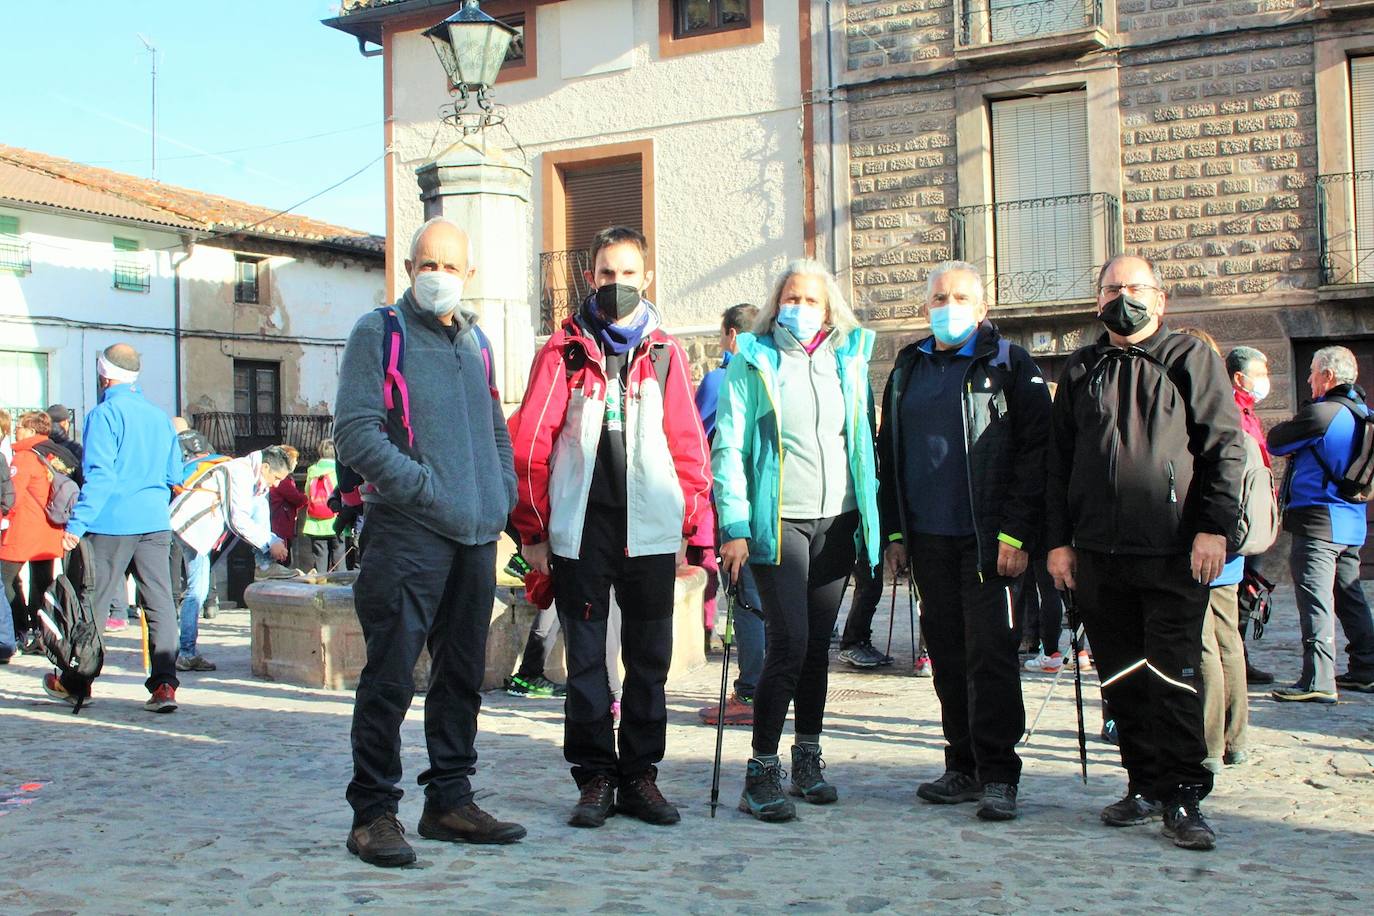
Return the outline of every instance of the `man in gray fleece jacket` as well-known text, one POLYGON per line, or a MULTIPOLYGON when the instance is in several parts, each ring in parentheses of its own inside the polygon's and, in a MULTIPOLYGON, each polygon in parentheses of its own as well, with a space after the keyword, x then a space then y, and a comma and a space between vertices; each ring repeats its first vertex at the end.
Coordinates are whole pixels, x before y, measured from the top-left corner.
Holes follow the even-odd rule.
POLYGON ((408 865, 416 859, 396 815, 401 797, 400 728, 414 695, 413 669, 426 643, 431 653, 430 685, 425 700, 425 730, 431 766, 418 778, 427 798, 417 832, 425 838, 472 843, 512 843, 526 835, 523 826, 499 822, 476 805, 468 776, 476 770, 475 740, 487 635, 495 587, 495 543, 517 498, 511 445, 497 393, 490 383, 473 315, 460 307, 463 283, 473 275, 469 238, 455 223, 437 217, 416 232, 405 267, 412 286, 392 308, 404 331, 403 382, 389 385, 387 370, 394 357, 382 312, 366 313, 352 329, 340 369, 334 432, 338 459, 366 479, 362 563, 354 589, 356 609, 365 639, 367 659, 357 687, 351 738, 355 773, 346 793, 355 815, 346 847, 365 861, 380 866, 408 865), (385 388, 392 387, 394 409, 385 408, 385 388))

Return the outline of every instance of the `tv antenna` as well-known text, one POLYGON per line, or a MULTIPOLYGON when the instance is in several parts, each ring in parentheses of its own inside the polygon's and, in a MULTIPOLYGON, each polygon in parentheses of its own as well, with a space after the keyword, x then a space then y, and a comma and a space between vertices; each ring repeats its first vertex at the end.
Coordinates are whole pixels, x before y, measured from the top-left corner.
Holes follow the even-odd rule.
POLYGON ((151 178, 156 182, 157 156, 157 61, 158 49, 150 40, 141 33, 137 33, 137 37, 149 53, 151 60, 151 178))

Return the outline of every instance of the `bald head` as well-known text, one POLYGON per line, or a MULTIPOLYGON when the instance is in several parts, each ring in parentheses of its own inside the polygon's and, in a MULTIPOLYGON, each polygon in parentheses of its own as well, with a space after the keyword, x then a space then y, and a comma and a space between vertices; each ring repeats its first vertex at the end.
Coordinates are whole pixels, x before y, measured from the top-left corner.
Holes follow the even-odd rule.
POLYGON ((460 267, 459 273, 466 278, 475 266, 471 240, 467 232, 460 225, 445 217, 435 217, 423 224, 412 237, 410 256, 404 264, 413 283, 416 274, 429 263, 431 269, 444 269, 454 272, 453 268, 460 267))
POLYGON ((141 361, 138 353, 130 344, 113 344, 102 352, 108 362, 117 367, 124 370, 137 373, 141 370, 141 361))

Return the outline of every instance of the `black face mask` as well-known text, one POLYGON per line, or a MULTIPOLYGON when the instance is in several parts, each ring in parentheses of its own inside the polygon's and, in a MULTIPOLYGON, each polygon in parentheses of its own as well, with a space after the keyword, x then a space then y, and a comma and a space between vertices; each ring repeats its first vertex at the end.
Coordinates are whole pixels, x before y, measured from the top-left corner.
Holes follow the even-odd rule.
POLYGON ((616 283, 601 286, 596 293, 596 306, 599 313, 607 322, 614 323, 630 315, 638 307, 642 295, 637 287, 616 283))
POLYGON ((1147 325, 1151 318, 1148 306, 1140 300, 1123 292, 1103 306, 1098 317, 1110 331, 1124 337, 1130 337, 1147 325))

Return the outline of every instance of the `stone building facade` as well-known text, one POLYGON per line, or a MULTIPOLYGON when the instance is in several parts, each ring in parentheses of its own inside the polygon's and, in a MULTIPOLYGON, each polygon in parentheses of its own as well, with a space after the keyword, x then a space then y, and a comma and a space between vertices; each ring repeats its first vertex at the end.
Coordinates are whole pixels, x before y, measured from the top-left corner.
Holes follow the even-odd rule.
POLYGON ((1261 348, 1270 358, 1274 394, 1262 405, 1270 420, 1287 416, 1306 394, 1307 360, 1317 347, 1334 341, 1351 345, 1374 381, 1374 314, 1371 310, 1371 176, 1363 122, 1361 55, 1374 52, 1374 2, 1302 0, 848 0, 841 26, 839 90, 847 99, 850 235, 848 250, 855 305, 882 334, 873 377, 879 382, 900 345, 926 332, 918 316, 927 270, 938 261, 961 256, 984 267, 997 321, 1054 371, 1066 355, 1098 331, 1091 317, 1091 287, 1080 272, 1114 251, 1141 254, 1157 262, 1169 289, 1171 324, 1198 326, 1214 334, 1224 350, 1241 343, 1261 348), (1012 201, 997 186, 1026 163, 1000 161, 997 131, 1007 103, 1024 108, 1019 151, 1040 151, 1051 186, 1062 177, 1061 158, 1079 158, 1071 193, 1037 192, 1034 173, 1012 201), (1082 107, 1069 143, 1034 138, 1052 119, 1052 98, 1082 107), (1028 291, 1026 266, 1072 276, 1028 291))

